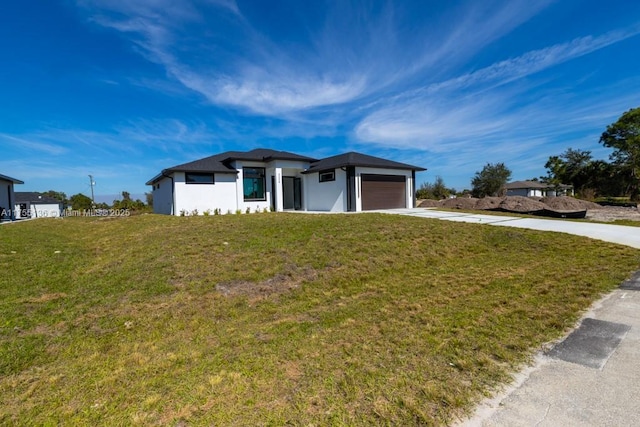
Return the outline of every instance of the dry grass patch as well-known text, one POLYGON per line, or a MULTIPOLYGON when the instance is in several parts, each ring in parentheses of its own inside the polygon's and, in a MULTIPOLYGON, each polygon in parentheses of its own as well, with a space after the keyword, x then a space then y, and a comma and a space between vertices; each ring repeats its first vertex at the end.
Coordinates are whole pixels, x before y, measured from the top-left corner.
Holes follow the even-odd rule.
POLYGON ((332 425, 447 424, 501 382, 546 342, 561 335, 598 296, 616 286, 638 267, 638 251, 578 237, 386 215, 316 215, 263 214, 176 218, 150 215, 107 221, 80 218, 32 221, 1 228, 0 266, 6 273, 0 279, 0 424, 237 425, 332 425))

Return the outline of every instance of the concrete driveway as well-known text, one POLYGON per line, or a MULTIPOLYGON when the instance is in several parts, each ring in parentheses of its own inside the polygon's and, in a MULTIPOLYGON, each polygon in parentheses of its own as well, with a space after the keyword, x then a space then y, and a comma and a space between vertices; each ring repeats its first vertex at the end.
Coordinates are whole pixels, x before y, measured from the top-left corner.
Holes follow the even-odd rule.
MULTIPOLYGON (((640 425, 640 406, 637 401, 640 394, 640 271, 613 292, 594 304, 571 333, 547 351, 538 354, 533 365, 516 374, 513 383, 479 405, 473 415, 459 422, 457 426, 623 426, 640 425)), ((640 249, 640 227, 633 227, 562 220, 537 219, 452 212, 418 208, 389 210, 384 212, 427 218, 568 233, 620 244, 640 249)))
POLYGON ((526 218, 510 216, 487 215, 445 211, 427 208, 416 208, 412 209, 394 209, 378 211, 379 212, 396 214, 435 219, 500 226, 567 233, 624 245, 640 249, 640 227, 636 227, 565 220, 526 218))

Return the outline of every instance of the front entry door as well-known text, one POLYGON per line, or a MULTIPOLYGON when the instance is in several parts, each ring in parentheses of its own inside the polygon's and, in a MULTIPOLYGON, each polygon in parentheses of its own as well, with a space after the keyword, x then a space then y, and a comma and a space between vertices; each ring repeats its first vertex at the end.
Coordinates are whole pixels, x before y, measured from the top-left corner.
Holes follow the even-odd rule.
POLYGON ((301 210, 302 208, 302 198, 301 183, 301 179, 299 178, 294 178, 294 209, 297 210, 301 210))
POLYGON ((283 209, 289 209, 302 210, 302 200, 301 179, 294 177, 283 177, 283 209))
POLYGON ((275 176, 271 176, 271 209, 274 213, 277 209, 276 208, 277 201, 276 194, 276 183, 275 176))

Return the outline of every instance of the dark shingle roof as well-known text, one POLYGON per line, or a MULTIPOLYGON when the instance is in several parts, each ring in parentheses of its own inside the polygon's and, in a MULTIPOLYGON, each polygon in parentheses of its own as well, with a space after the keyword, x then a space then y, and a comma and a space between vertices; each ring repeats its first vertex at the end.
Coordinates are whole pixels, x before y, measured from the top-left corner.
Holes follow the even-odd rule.
POLYGON ((0 174, 0 179, 13 182, 15 184, 24 184, 24 182, 20 180, 4 175, 0 174))
POLYGON ((312 158, 285 151, 279 151, 268 149, 262 149, 255 149, 248 152, 228 152, 228 160, 264 161, 279 160, 286 160, 305 161, 310 162, 317 161, 317 159, 312 158))
POLYGON ((305 173, 311 173, 331 169, 349 166, 367 167, 389 169, 396 169, 422 171, 427 170, 424 168, 407 164, 384 159, 355 152, 349 152, 347 153, 330 157, 314 162, 311 166, 305 173))
POLYGON ((535 181, 526 180, 524 181, 516 181, 509 183, 505 184, 504 188, 509 190, 522 189, 552 189, 557 187, 561 189, 569 189, 573 187, 571 185, 561 184, 557 185, 535 181))
POLYGON ((535 181, 515 181, 510 183, 505 184, 504 188, 507 189, 546 189, 550 185, 535 181))
POLYGON ((151 185, 156 182, 163 176, 169 173, 176 172, 196 172, 236 174, 237 170, 229 165, 230 161, 237 160, 265 162, 276 160, 290 160, 311 162, 316 161, 316 159, 284 151, 280 151, 259 148, 247 152, 233 151, 229 151, 172 167, 165 169, 158 175, 147 182, 146 185, 151 185))
POLYGON ((23 203, 27 202, 31 203, 52 204, 58 204, 63 203, 57 199, 49 196, 43 195, 37 192, 15 192, 15 203, 23 203))

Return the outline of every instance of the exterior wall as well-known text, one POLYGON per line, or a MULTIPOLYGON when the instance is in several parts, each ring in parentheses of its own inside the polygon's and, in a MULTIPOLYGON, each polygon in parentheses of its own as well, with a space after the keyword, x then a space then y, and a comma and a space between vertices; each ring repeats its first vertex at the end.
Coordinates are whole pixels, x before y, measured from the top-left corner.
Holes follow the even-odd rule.
POLYGON ((306 206, 306 210, 315 211, 342 212, 347 212, 347 198, 346 194, 347 186, 346 181, 347 177, 346 172, 337 167, 335 170, 335 181, 323 182, 319 182, 319 173, 311 173, 305 176, 303 182, 303 198, 307 201, 306 206))
POLYGON ((507 190, 506 195, 509 196, 514 196, 535 197, 544 197, 543 190, 541 189, 526 189, 522 188, 524 189, 511 189, 507 190))
POLYGON ((526 197, 529 195, 527 189, 508 189, 506 193, 507 196, 521 196, 526 197))
POLYGON ((50 204, 38 203, 26 202, 27 208, 27 212, 23 212, 20 208, 20 204, 15 204, 14 209, 15 217, 16 219, 27 218, 55 217, 59 217, 61 212, 62 206, 61 204, 50 204))
POLYGON ((12 210, 11 202, 16 201, 13 192, 13 182, 0 179, 0 219, 10 219, 13 213, 12 210))
POLYGON ((173 184, 171 178, 165 177, 155 184, 152 192, 153 196, 153 207, 154 213, 171 215, 174 214, 173 205, 173 193, 172 186, 173 184))
POLYGON ((413 208, 413 194, 415 187, 412 177, 412 171, 410 170, 384 169, 380 168, 356 167, 356 192, 355 196, 356 202, 356 212, 362 212, 362 196, 361 175, 364 174, 398 175, 406 177, 405 196, 406 203, 405 208, 413 208))
POLYGON ((37 217, 59 217, 62 209, 62 204, 31 204, 31 214, 32 218, 37 217))
POLYGON ((173 214, 180 216, 182 211, 187 215, 192 215, 196 209, 199 215, 208 210, 212 215, 215 209, 220 209, 221 213, 234 212, 236 208, 236 176, 233 174, 214 174, 214 184, 185 184, 185 172, 177 172, 173 174, 174 180, 174 189, 175 205, 173 214))

